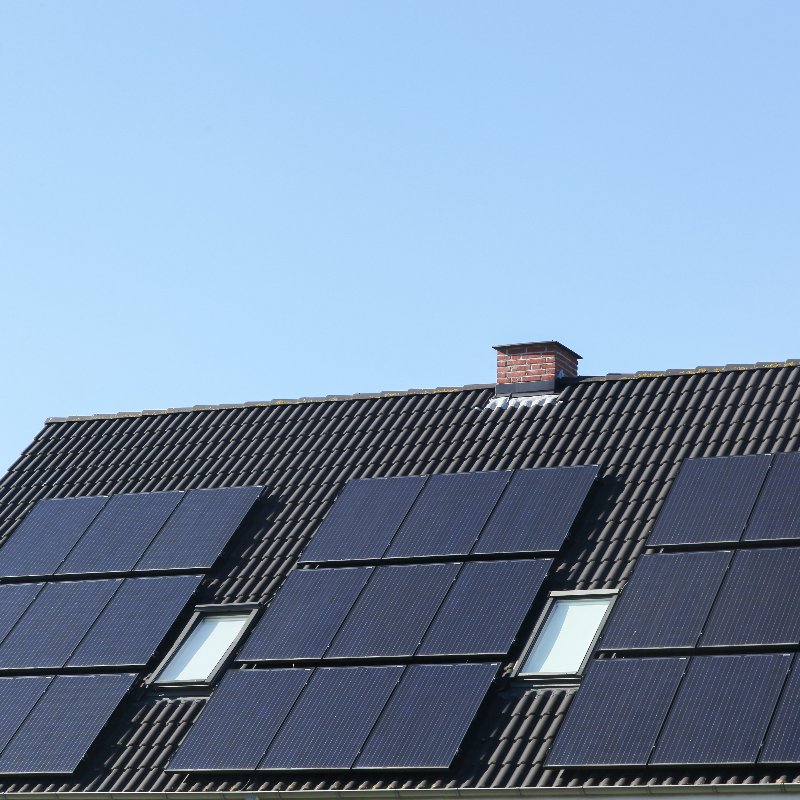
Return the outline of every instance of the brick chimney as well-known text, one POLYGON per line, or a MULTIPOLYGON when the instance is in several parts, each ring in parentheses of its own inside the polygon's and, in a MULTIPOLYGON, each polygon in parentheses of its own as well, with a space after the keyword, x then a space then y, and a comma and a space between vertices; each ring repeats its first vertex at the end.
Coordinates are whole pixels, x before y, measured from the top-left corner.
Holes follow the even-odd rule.
POLYGON ((505 394, 554 390, 557 379, 577 377, 578 363, 581 356, 557 341, 545 341, 493 346, 497 353, 497 377, 498 393, 505 394))

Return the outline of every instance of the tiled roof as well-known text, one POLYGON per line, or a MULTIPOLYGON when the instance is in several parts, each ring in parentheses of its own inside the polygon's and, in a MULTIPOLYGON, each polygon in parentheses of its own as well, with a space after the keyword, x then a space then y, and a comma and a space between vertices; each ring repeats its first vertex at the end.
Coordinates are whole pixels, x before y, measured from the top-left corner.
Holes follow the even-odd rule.
MULTIPOLYGON (((565 387, 556 403, 490 407, 492 386, 410 392, 50 421, 0 484, 0 534, 7 535, 40 498, 262 484, 269 499, 264 522, 253 527, 207 581, 200 602, 268 602, 347 480, 353 478, 591 464, 601 464, 603 480, 566 552, 559 559, 551 589, 619 588, 625 581, 684 458, 800 450, 800 367, 791 364, 738 366, 583 380, 565 387)), ((251 775, 179 775, 163 769, 205 700, 151 690, 132 697, 117 715, 117 722, 76 775, 46 782, 28 778, 1 781, 0 791, 93 791, 126 792, 523 787, 568 787, 788 782, 800 780, 800 770, 787 775, 764 767, 667 770, 544 770, 541 763, 570 701, 570 688, 538 688, 507 679, 494 691, 454 768, 446 773, 382 773, 378 776, 277 774, 251 775)))

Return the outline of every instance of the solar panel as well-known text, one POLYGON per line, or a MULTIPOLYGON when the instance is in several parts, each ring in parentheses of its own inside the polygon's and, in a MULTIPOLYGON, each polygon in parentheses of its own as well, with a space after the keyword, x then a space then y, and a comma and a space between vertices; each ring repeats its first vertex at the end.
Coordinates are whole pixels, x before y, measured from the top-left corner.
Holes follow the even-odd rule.
POLYGON ((350 769, 403 671, 401 666, 381 667, 341 667, 317 669, 259 765, 259 770, 328 769, 350 769))
POLYGON ((675 553, 641 556, 638 560, 632 576, 616 605, 600 644, 602 650, 695 647, 731 559, 731 551, 713 552, 675 553))
POLYGON ((789 675, 768 730, 765 742, 758 760, 761 763, 795 763, 800 761, 800 670, 795 659, 794 665, 789 675))
POLYGON ((545 762, 545 767, 586 766, 645 765, 651 752, 687 664, 688 658, 656 658, 595 660, 590 666, 582 684, 575 694, 545 762))
POLYGON ((113 496, 105 506, 58 570, 58 574, 125 572, 132 570, 134 566, 177 505, 183 494, 179 492, 157 492, 159 493, 125 494, 113 496))
POLYGON ((0 575, 10 577, 49 575, 55 571, 74 546, 108 499, 107 497, 84 497, 71 499, 48 499, 39 501, 16 529, 0 550, 0 575))
POLYGON ((327 652, 325 658, 406 657, 414 654, 459 569, 459 564, 417 564, 400 566, 384 566, 376 568, 372 576, 327 652))
POLYGON ((800 539, 800 453, 775 454, 761 493, 757 501, 751 518, 744 536, 745 541, 800 539))
POLYGON ((296 660, 321 658, 341 626, 372 572, 372 567, 302 570, 292 572, 281 587, 272 603, 248 638, 237 660, 296 660))
POLYGON ((791 656, 787 654, 704 656, 693 658, 662 730, 651 763, 665 765, 754 763, 764 736, 789 667, 791 656))
POLYGON ((417 501, 401 526, 385 557, 409 557, 455 555, 465 555, 470 552, 509 479, 511 472, 485 472, 433 476, 429 478, 417 501))
POLYGON ((346 485, 300 558, 300 562, 320 562, 365 559, 380 559, 415 501, 425 482, 425 477, 404 477, 402 478, 353 480, 346 485))
POLYGON ((800 547, 738 551, 734 556, 732 564, 710 616, 700 643, 701 646, 778 644, 797 645, 800 641, 800 547))
POLYGON ((54 679, 41 699, 0 756, 0 773, 69 773, 74 771, 109 720, 112 714, 130 688, 136 676, 131 674, 59 676, 54 679))
POLYGON ((68 666, 121 666, 146 665, 188 602, 200 583, 200 576, 174 576, 170 577, 128 578, 102 612, 68 662, 68 666))
POLYGON ((47 688, 53 678, 42 676, 25 676, 0 678, 0 752, 5 747, 27 717, 47 688))
POLYGON ((504 655, 508 653, 524 620, 531 608, 552 563, 551 559, 479 562, 465 564, 437 614, 416 655, 477 655, 481 654, 504 655))
POLYGON ((771 456, 767 455, 691 459, 684 461, 679 474, 660 513, 646 544, 653 546, 738 542, 754 505, 770 464, 771 456))
POLYGON ((397 768, 444 769, 450 766, 486 695, 499 666, 497 663, 473 664, 413 665, 406 668, 401 681, 385 708, 355 763, 356 769, 397 768))
POLYGON ((93 580, 62 583, 49 583, 44 587, 17 624, 0 646, 0 669, 47 668, 58 668, 64 665, 120 584, 121 580, 93 580))
POLYGON ((269 670, 229 670, 192 726, 167 767, 171 770, 214 771, 255 769, 304 687, 312 672, 306 669, 273 669, 269 670))
POLYGON ((600 469, 596 466, 581 466, 579 467, 518 470, 513 473, 508 486, 473 550, 476 553, 532 553, 559 552, 600 469))
POLYGON ((24 584, 10 584, 0 586, 0 642, 10 632, 44 586, 42 583, 26 583, 24 584))
POLYGON ((207 569, 211 567, 236 531, 260 494, 261 486, 232 488, 193 490, 186 494, 167 522, 157 535, 135 568, 139 571, 179 568, 196 569, 207 569))

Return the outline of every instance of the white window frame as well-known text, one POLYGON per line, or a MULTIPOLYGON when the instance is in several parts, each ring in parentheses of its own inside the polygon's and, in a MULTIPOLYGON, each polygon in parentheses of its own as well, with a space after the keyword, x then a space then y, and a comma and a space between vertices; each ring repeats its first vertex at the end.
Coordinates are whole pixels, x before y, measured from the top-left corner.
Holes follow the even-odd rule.
POLYGON ((259 608, 258 604, 226 604, 222 605, 201 605, 196 607, 191 617, 173 645, 161 660, 155 669, 146 679, 146 683, 160 687, 171 688, 210 686, 214 684, 252 625, 259 608), (158 678, 185 643, 202 619, 206 617, 223 615, 238 616, 246 615, 247 618, 236 636, 206 678, 202 680, 163 681, 158 678))
POLYGON ((579 681, 583 674, 596 649, 616 600, 619 589, 611 590, 589 590, 555 591, 551 592, 534 630, 514 667, 513 675, 526 681, 544 684, 574 683, 579 681), (577 672, 557 673, 553 672, 529 673, 523 672, 523 668, 541 633, 555 605, 559 600, 582 599, 590 600, 594 598, 608 598, 609 602, 583 660, 577 672))

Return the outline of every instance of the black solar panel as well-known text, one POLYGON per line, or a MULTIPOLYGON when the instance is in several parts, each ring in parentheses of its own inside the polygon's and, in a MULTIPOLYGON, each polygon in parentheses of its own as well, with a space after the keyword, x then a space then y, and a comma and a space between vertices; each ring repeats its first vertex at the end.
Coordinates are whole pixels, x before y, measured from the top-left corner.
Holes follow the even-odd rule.
POLYGON ((108 499, 107 497, 85 497, 70 499, 50 499, 39 501, 12 534, 0 550, 0 575, 9 577, 51 575, 67 556, 108 499))
POLYGON ((5 747, 27 717, 50 683, 53 678, 44 676, 25 676, 0 678, 0 752, 5 747))
POLYGON ((401 675, 403 668, 399 666, 381 667, 342 667, 317 669, 259 765, 259 769, 349 769, 354 761, 401 675))
POLYGON ((700 642, 702 646, 782 644, 793 646, 800 642, 800 547, 787 547, 778 549, 743 550, 736 553, 700 642))
POLYGON ((159 493, 125 494, 113 496, 105 506, 58 570, 59 574, 126 572, 132 570, 134 566, 177 505, 183 495, 179 492, 157 492, 159 493))
POLYGON ((696 645, 731 558, 731 551, 676 553, 640 556, 632 575, 613 611, 609 623, 600 643, 602 650, 692 647, 696 645))
POLYGON ((800 452, 774 455, 771 466, 744 536, 745 541, 800 539, 800 452))
POLYGON ((175 576, 171 577, 128 578, 102 612, 68 662, 69 666, 123 666, 146 665, 199 585, 201 578, 197 576, 175 576))
POLYGON ((688 658, 660 658, 597 660, 593 662, 574 697, 545 762, 546 767, 572 766, 645 765, 649 757, 687 664, 688 658))
POLYGON ((414 654, 458 571, 459 564, 416 564, 400 566, 381 566, 376 569, 326 654, 326 658, 406 657, 414 654))
POLYGON ((128 674, 107 675, 58 676, 52 682, 44 695, 0 756, 0 773, 69 773, 75 770, 133 683, 136 675, 128 674))
POLYGON ((753 655, 701 656, 693 659, 660 735, 651 764, 754 764, 792 658, 787 654, 753 655))
POLYGON ((186 736, 167 767, 172 770, 210 771, 255 769, 301 692, 313 671, 304 669, 273 669, 269 670, 232 670, 228 671, 186 736))
POLYGON ((534 553, 559 552, 600 469, 596 465, 580 467, 536 469, 516 471, 473 550, 476 553, 534 553))
POLYGON ((355 768, 397 768, 444 769, 450 766, 491 685, 500 664, 481 664, 412 665, 406 668, 401 681, 385 708, 355 764, 355 768))
POLYGON ((341 626, 372 572, 372 567, 302 570, 291 573, 245 643, 238 656, 238 660, 296 660, 321 658, 341 626))
POLYGON ((0 586, 0 642, 8 634, 24 613, 44 586, 42 583, 27 583, 23 584, 12 584, 0 586))
POLYGON ((187 493, 136 566, 137 571, 168 569, 172 568, 207 569, 211 567, 236 531, 260 494, 262 487, 240 487, 232 488, 193 490, 187 493))
POLYGON ((800 671, 796 659, 784 688, 767 733, 766 739, 758 759, 759 763, 795 763, 800 762, 800 671))
POLYGON ((49 583, 44 587, 17 624, 0 646, 0 669, 50 668, 62 668, 120 584, 121 580, 92 580, 63 583, 49 583))
POLYGON ((653 531, 647 541, 648 546, 738 542, 754 505, 770 464, 771 455, 692 459, 684 461, 677 478, 657 519, 653 531))
POLYGON ((436 475, 429 478, 417 501, 406 518, 387 552, 385 557, 409 557, 455 555, 465 555, 470 552, 509 479, 511 472, 485 472, 448 475, 436 475))
POLYGON ((318 562, 366 559, 380 559, 415 501, 425 482, 425 477, 404 477, 400 478, 353 480, 346 485, 300 558, 301 562, 318 562))
POLYGON ((480 562, 465 564, 449 594, 439 610, 418 651, 417 655, 477 655, 481 654, 504 655, 508 653, 525 618, 531 608, 552 563, 550 559, 480 562))

